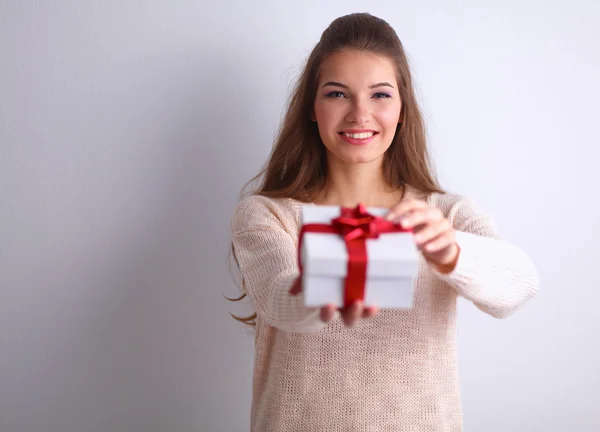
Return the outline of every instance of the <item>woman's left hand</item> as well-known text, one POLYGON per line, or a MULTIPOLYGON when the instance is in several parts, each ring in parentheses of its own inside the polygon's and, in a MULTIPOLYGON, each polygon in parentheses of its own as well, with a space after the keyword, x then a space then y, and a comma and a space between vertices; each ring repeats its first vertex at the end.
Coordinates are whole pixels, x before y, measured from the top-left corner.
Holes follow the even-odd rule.
POLYGON ((436 266, 438 270, 444 273, 450 273, 456 265, 460 250, 456 242, 455 232, 451 224, 439 208, 429 206, 427 202, 415 199, 410 199, 401 202, 392 208, 385 217, 388 220, 399 223, 404 228, 413 230, 415 243, 428 261, 436 266))

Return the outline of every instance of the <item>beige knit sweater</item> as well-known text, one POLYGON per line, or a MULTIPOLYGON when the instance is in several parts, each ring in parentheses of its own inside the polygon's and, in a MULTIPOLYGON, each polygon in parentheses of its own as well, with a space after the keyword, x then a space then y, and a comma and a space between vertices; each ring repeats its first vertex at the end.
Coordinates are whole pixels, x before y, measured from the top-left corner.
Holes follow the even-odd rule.
POLYGON ((512 244, 501 239, 490 218, 477 209, 470 199, 453 194, 430 194, 429 203, 440 208, 456 229, 461 250, 456 268, 449 274, 440 274, 421 257, 416 283, 414 307, 409 310, 382 310, 372 318, 360 320, 354 327, 347 328, 338 316, 328 324, 321 323, 317 310, 304 308, 302 296, 292 296, 287 292, 299 274, 297 263, 297 245, 300 226, 300 202, 290 199, 270 199, 258 196, 245 197, 237 206, 232 219, 233 243, 247 293, 258 315, 255 337, 255 356, 251 418, 251 432, 336 432, 357 431, 422 432, 462 431, 462 419, 456 353, 456 300, 459 295, 471 301, 485 313, 498 318, 509 317, 538 291, 537 270, 528 255, 512 244))

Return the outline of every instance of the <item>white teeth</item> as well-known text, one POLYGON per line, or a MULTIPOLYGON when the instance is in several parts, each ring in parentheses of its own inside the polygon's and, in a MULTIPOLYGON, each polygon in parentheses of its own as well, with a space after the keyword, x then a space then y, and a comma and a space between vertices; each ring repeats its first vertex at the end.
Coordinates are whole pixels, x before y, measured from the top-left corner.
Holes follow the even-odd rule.
POLYGON ((374 132, 368 132, 364 133, 344 133, 342 134, 350 138, 357 139, 364 139, 369 138, 374 135, 374 132))

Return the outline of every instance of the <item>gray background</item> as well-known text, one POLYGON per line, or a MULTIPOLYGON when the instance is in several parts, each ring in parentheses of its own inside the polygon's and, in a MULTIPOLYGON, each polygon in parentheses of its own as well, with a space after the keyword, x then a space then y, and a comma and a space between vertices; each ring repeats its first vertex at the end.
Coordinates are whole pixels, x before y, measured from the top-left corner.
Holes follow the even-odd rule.
POLYGON ((539 266, 542 288, 538 296, 513 318, 495 321, 462 300, 459 304, 459 356, 466 431, 600 431, 598 327, 600 211, 598 203, 598 102, 600 98, 600 3, 593 1, 378 1, 366 7, 364 1, 246 2, 242 1, 0 1, 0 432, 248 431, 254 335, 227 315, 249 311, 249 305, 230 304, 221 297, 239 292, 226 269, 230 218, 242 184, 257 172, 267 155, 294 78, 325 27, 338 15, 365 10, 389 20, 408 50, 441 182, 448 190, 470 196, 495 217, 504 235, 529 252, 539 266))

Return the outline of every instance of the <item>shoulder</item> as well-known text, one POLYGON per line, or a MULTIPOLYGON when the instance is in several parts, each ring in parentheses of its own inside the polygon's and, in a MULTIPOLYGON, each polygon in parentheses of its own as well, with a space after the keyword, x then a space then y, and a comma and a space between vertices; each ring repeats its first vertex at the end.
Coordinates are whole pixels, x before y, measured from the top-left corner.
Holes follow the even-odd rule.
POLYGON ((299 209, 301 204, 295 200, 284 198, 271 198, 255 194, 244 198, 237 204, 233 212, 231 223, 232 230, 234 234, 253 230, 262 230, 283 229, 287 231, 291 234, 297 231, 299 222, 299 209))
POLYGON ((473 198, 465 195, 454 193, 433 193, 428 196, 428 200, 430 204, 440 209, 444 215, 452 224, 456 228, 460 230, 465 229, 467 225, 477 220, 484 220, 490 224, 495 225, 491 216, 483 210, 473 198))
POLYGON ((461 194, 453 193, 432 193, 428 195, 428 200, 430 204, 436 207, 440 208, 445 215, 448 216, 452 213, 458 211, 462 207, 467 206, 474 205, 473 200, 467 196, 461 194))

